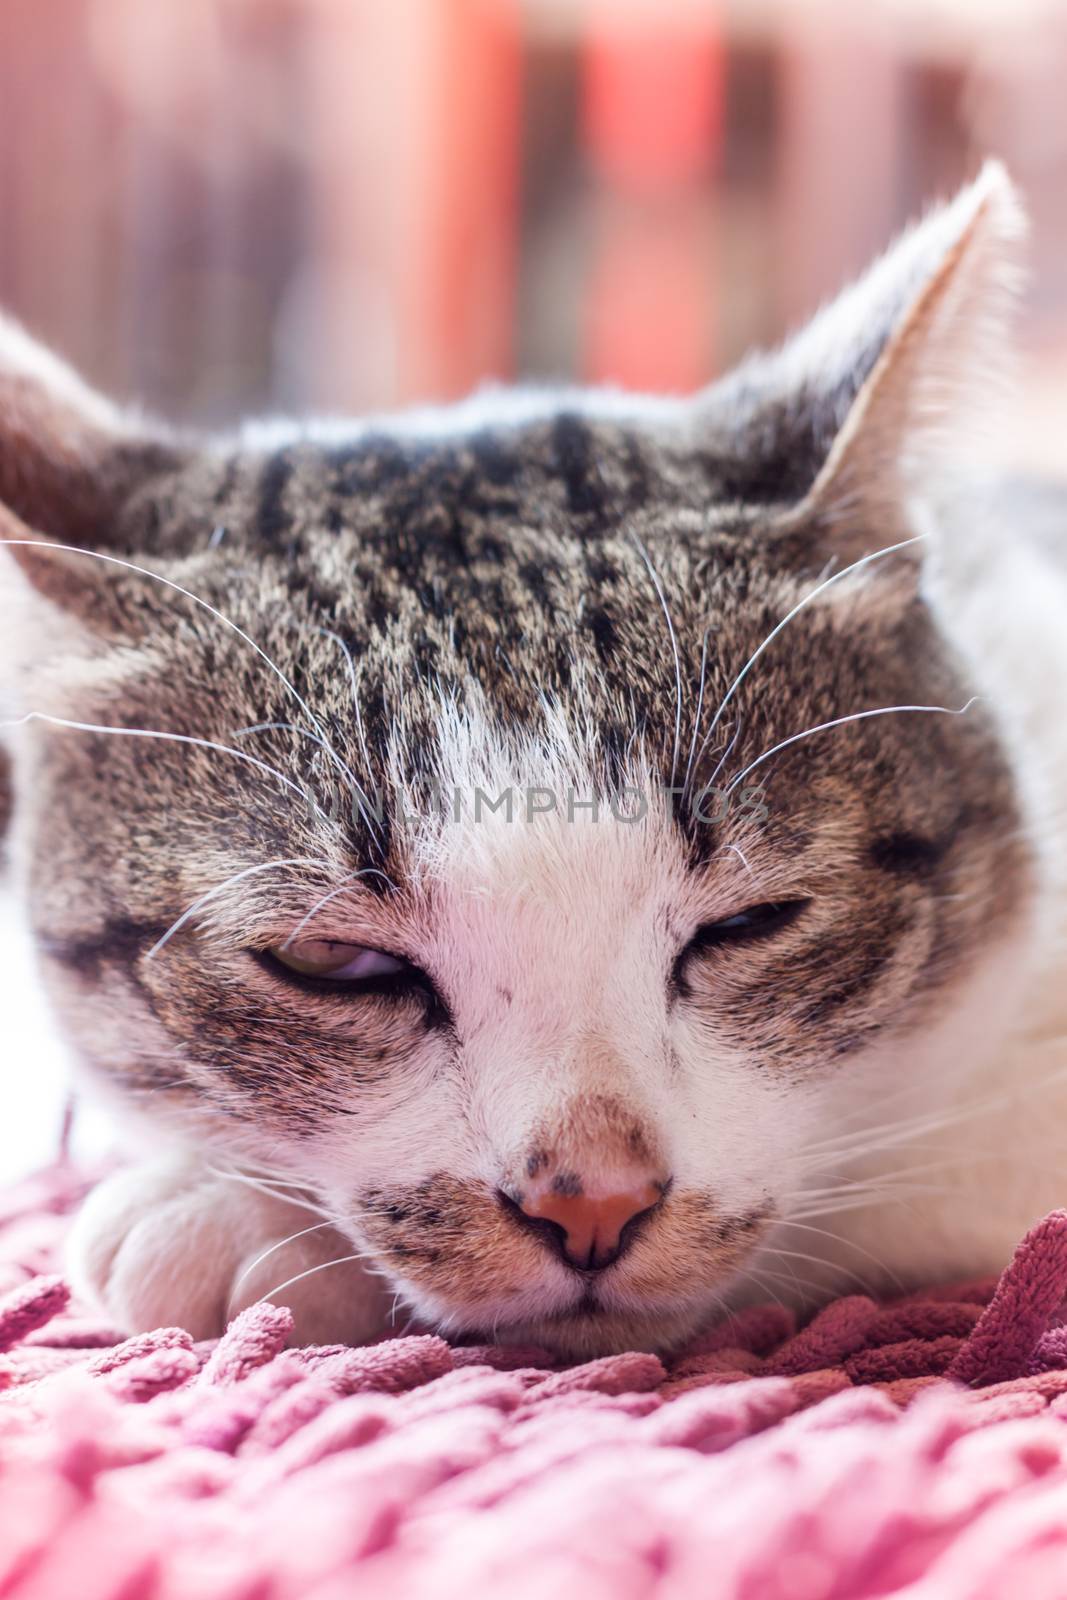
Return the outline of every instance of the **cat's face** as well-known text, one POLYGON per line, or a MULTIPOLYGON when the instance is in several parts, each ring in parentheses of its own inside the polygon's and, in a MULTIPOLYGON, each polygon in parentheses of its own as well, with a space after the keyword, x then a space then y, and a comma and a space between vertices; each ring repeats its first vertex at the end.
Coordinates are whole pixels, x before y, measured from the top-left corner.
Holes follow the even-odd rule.
MULTIPOLYGON (((812 1153, 863 1101, 937 1065, 952 1043, 952 1014, 1017 927, 1028 879, 1012 780, 992 721, 970 694, 921 594, 913 547, 876 559, 807 599, 835 570, 908 537, 868 456, 861 494, 842 444, 840 378, 823 417, 797 418, 812 397, 734 389, 725 408, 531 402, 503 419, 492 403, 421 431, 284 434, 202 454, 176 447, 133 476, 102 547, 162 575, 170 585, 84 557, 22 556, 35 582, 72 622, 58 650, 23 645, 20 709, 67 720, 24 730, 17 846, 51 989, 82 1054, 152 1117, 233 1162, 306 1185, 423 1319, 448 1330, 531 1338, 575 1353, 675 1343, 709 1312, 824 1168, 812 1153)), ((868 331, 850 378, 868 411, 878 350, 868 331)), ((137 450, 122 445, 111 474, 124 482, 137 450)))

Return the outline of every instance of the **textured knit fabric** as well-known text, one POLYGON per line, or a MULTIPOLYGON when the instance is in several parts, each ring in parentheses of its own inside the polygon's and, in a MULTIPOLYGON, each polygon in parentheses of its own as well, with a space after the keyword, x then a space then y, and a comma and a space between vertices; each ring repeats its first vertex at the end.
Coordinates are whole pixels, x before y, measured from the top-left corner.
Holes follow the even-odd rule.
POLYGON ((394 1338, 368 1348, 285 1348, 291 1324, 284 1307, 262 1304, 243 1313, 218 1343, 198 1346, 179 1328, 124 1339, 75 1308, 53 1268, 66 1217, 84 1187, 77 1174, 61 1166, 0 1197, 0 1593, 4 1600, 472 1600, 853 1600, 900 1595, 912 1600, 1062 1600, 1067 1593, 1067 1331, 1059 1317, 1067 1289, 1067 1213, 1049 1215, 1022 1242, 1001 1281, 942 1287, 882 1304, 855 1294, 832 1303, 801 1329, 779 1305, 758 1307, 710 1329, 671 1364, 634 1352, 564 1369, 540 1350, 453 1346, 429 1334, 394 1338))

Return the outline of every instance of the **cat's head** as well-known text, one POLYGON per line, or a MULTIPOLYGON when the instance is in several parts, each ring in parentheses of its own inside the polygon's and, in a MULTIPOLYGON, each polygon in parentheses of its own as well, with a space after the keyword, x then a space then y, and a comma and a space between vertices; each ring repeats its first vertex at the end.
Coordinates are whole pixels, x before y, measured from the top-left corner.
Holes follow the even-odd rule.
POLYGON ((948 208, 932 215, 794 341, 690 401, 655 402, 600 394, 503 395, 378 426, 272 426, 214 442, 169 436, 104 403, 9 327, 0 340, 0 502, 6 556, 8 718, 17 718, 15 854, 50 990, 82 1057, 152 1121, 234 1165, 306 1184, 423 1318, 449 1330, 529 1337, 574 1352, 677 1342, 744 1272, 778 1222, 806 1205, 868 1107, 950 1071, 1011 1003, 1010 985, 991 983, 1024 918, 1030 874, 1009 761, 927 599, 929 491, 985 386, 1018 212, 1004 175, 990 168, 948 208))

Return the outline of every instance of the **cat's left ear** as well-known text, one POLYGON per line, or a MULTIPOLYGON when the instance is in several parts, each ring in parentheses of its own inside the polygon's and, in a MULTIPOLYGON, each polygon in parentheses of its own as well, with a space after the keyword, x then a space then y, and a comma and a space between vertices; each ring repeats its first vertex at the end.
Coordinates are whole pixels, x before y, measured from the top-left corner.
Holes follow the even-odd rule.
POLYGON ((132 500, 154 477, 172 470, 181 458, 179 446, 160 428, 134 412, 121 409, 90 388, 73 370, 7 318, 0 316, 0 539, 8 545, 0 556, 10 558, 34 587, 60 608, 93 625, 108 624, 116 571, 84 556, 69 555, 58 546, 73 546, 92 551, 123 550, 124 519, 132 500))
POLYGON ((917 495, 933 494, 956 473, 980 461, 1010 365, 1009 319, 1022 277, 1018 257, 1026 221, 1013 187, 1000 164, 988 162, 975 182, 906 233, 874 266, 776 354, 756 358, 706 395, 709 419, 732 435, 733 446, 751 479, 751 498, 768 503, 770 530, 813 566, 850 561, 918 532, 911 509, 917 495))

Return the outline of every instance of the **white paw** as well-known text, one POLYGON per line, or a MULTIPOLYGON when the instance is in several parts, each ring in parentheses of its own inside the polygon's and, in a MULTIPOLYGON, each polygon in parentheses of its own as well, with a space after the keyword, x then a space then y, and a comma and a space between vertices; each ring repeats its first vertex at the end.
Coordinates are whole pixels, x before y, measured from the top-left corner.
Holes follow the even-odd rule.
POLYGON ((356 1247, 301 1204, 274 1199, 245 1184, 214 1174, 197 1160, 181 1156, 118 1172, 100 1184, 89 1196, 74 1225, 67 1246, 67 1270, 76 1293, 129 1333, 178 1324, 197 1339, 217 1336, 239 1309, 267 1297, 294 1311, 294 1343, 365 1342, 385 1332, 390 1299, 386 1288, 355 1259, 356 1247))

